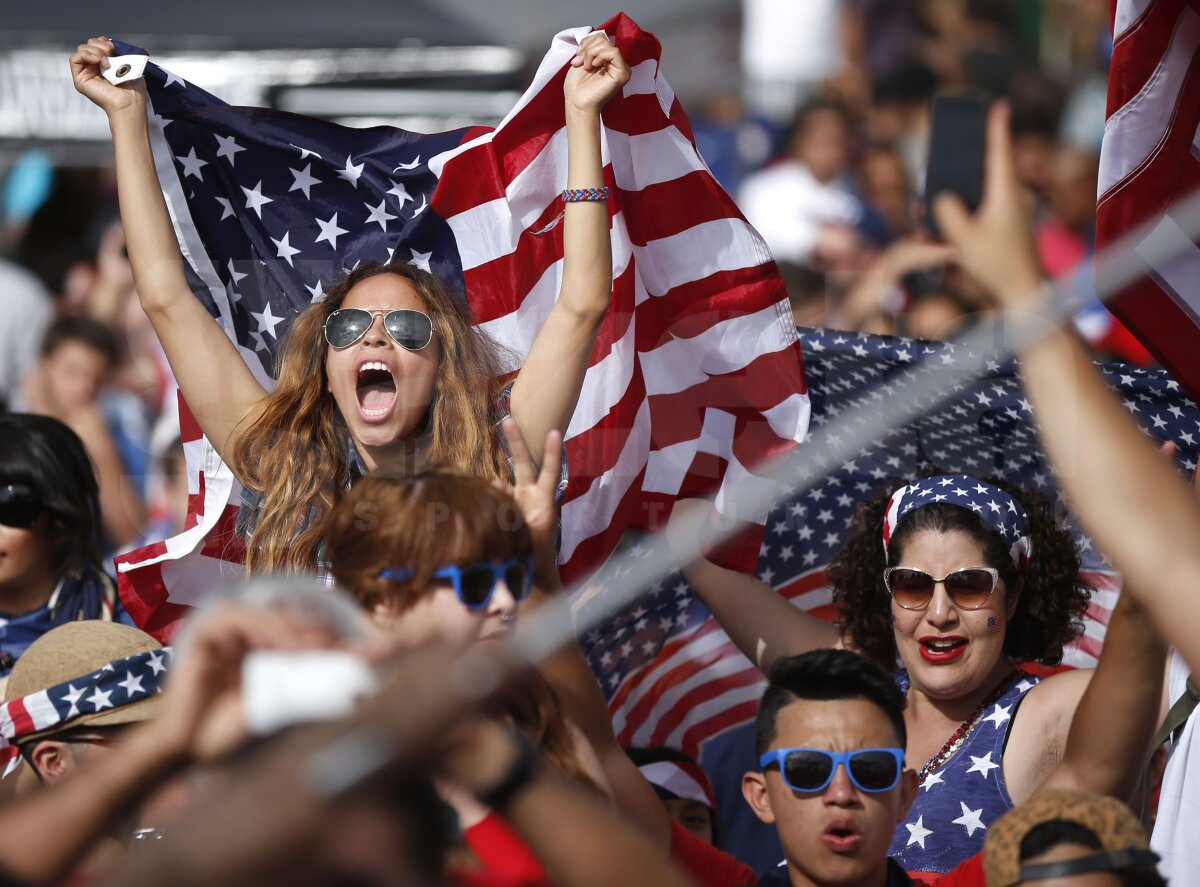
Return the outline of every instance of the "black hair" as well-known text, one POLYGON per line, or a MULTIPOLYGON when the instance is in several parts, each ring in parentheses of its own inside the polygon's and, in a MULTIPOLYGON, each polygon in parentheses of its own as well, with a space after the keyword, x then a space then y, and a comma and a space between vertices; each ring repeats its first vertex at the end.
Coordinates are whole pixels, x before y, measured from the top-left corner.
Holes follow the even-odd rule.
POLYGON ((905 700, 894 679, 877 665, 859 654, 843 649, 821 649, 776 660, 768 673, 768 686, 763 696, 755 723, 756 754, 761 757, 775 739, 777 718, 781 709, 794 702, 804 700, 825 701, 861 699, 876 705, 891 722, 900 748, 906 748, 907 738, 904 716, 905 700))
MULTIPOLYGON (((1090 829, 1075 821, 1056 819, 1037 824, 1025 835, 1020 845, 1020 859, 1024 861, 1034 858, 1062 844, 1073 844, 1100 851, 1104 849, 1099 839, 1090 829)), ((1112 870, 1123 887, 1166 887, 1167 882, 1156 871, 1112 870)))
POLYGON ((787 130, 784 143, 791 146, 797 138, 803 135, 813 117, 822 112, 829 112, 837 115, 848 133, 853 132, 853 119, 845 105, 834 99, 818 97, 805 102, 796 112, 787 130))
POLYGON ((699 766, 698 761, 681 750, 665 746, 654 746, 652 747, 629 747, 623 748, 628 758, 638 767, 661 762, 684 763, 699 766))
POLYGON ((117 340, 108 327, 90 318, 82 317, 63 317, 54 321, 47 330, 42 341, 41 354, 47 357, 66 342, 80 342, 104 354, 110 364, 117 363, 119 352, 117 340))
POLYGON ((79 437, 62 422, 46 416, 13 413, 0 415, 0 483, 29 486, 49 519, 54 563, 57 576, 62 576, 89 566, 98 569, 101 531, 98 484, 89 458, 79 437))

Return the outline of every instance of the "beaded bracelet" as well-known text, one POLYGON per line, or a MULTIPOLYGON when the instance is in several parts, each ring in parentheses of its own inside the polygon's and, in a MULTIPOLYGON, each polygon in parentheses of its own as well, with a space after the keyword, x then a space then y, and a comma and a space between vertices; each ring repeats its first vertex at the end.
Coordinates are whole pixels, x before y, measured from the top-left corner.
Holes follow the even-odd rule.
POLYGON ((598 188, 572 189, 567 189, 562 192, 562 200, 565 202, 586 202, 607 201, 609 196, 609 190, 606 186, 598 188))

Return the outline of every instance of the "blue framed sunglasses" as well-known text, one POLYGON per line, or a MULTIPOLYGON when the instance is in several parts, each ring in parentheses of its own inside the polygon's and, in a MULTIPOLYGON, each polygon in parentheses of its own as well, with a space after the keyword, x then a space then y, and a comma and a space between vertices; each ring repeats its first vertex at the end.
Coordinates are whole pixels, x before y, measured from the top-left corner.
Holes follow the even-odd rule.
MULTIPOLYGON (((469 609, 484 609, 491 603, 496 583, 503 580, 516 601, 524 600, 531 593, 533 581, 533 566, 531 556, 512 558, 501 563, 477 562, 465 565, 450 565, 439 569, 432 574, 433 579, 446 580, 451 583, 460 602, 469 609)), ((381 578, 402 582, 412 578, 413 572, 412 568, 386 568, 379 573, 381 578)))
POLYGON ((897 748, 875 748, 861 749, 850 752, 833 752, 821 749, 805 748, 786 748, 768 751, 759 758, 762 769, 777 765, 786 784, 794 790, 804 792, 821 792, 831 784, 838 765, 845 766, 851 782, 859 790, 870 793, 890 791, 898 784, 904 765, 904 750, 897 748))

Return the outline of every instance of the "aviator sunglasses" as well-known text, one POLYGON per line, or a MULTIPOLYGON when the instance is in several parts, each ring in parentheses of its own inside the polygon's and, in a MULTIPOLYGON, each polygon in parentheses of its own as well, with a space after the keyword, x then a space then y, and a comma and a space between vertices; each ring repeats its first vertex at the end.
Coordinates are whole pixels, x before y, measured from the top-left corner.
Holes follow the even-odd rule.
POLYGON ((338 349, 346 348, 363 338, 371 326, 376 316, 383 316, 385 331, 396 344, 410 351, 419 351, 430 343, 434 329, 431 318, 425 313, 412 309, 398 309, 387 311, 374 311, 358 308, 341 308, 333 312, 327 319, 324 326, 324 336, 329 345, 338 349))
POLYGON ((36 521, 42 510, 41 505, 35 497, 34 492, 29 486, 17 484, 0 484, 0 525, 18 529, 27 529, 36 521))
POLYGON ((766 752, 760 758, 760 766, 765 769, 773 765, 777 765, 786 784, 795 791, 820 792, 829 786, 839 765, 844 766, 853 785, 861 791, 875 793, 889 791, 897 785, 903 770, 904 750, 897 748, 870 748, 847 752, 831 752, 826 750, 809 748, 784 748, 766 752))
POLYGON ((942 583, 953 604, 961 609, 974 610, 985 606, 997 585, 999 574, 995 568, 978 567, 959 570, 938 579, 922 571, 901 566, 885 568, 884 573, 884 582, 895 603, 904 609, 919 610, 926 608, 932 599, 936 584, 942 583))
MULTIPOLYGON (((512 558, 501 563, 478 562, 461 566, 453 565, 440 568, 431 575, 433 579, 448 580, 452 585, 461 603, 469 609, 484 609, 491 603, 497 581, 503 580, 515 600, 520 601, 528 597, 532 589, 533 573, 532 557, 525 556, 512 558)), ((414 576, 412 568, 389 568, 381 571, 380 577, 394 581, 406 581, 414 576)))

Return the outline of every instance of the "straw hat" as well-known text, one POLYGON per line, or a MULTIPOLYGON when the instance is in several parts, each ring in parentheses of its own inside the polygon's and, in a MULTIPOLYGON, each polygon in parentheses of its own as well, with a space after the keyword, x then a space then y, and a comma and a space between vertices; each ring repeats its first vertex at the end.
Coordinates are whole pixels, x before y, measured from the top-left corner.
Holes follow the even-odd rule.
MULTIPOLYGON (((1111 797, 1063 789, 1048 789, 999 818, 990 828, 984 847, 984 868, 988 887, 1007 887, 1051 875, 1028 870, 1032 867, 1027 862, 1023 873, 1020 849, 1024 839, 1036 826, 1055 821, 1066 821, 1083 827, 1096 836, 1102 848, 1086 858, 1093 861, 1091 870, 1152 869, 1157 857, 1149 852, 1146 834, 1137 819, 1126 805, 1111 797)), ((1078 869, 1087 863, 1080 859, 1064 864, 1078 869)))
MULTIPOLYGON (((122 624, 97 620, 84 620, 67 623, 48 632, 36 640, 16 662, 4 690, 4 701, 8 702, 90 674, 111 662, 141 653, 161 649, 162 645, 150 635, 122 624)), ((118 704, 99 712, 85 713, 40 732, 21 737, 16 744, 23 746, 77 728, 121 725, 148 720, 154 717, 160 702, 156 695, 127 704, 118 704)))

